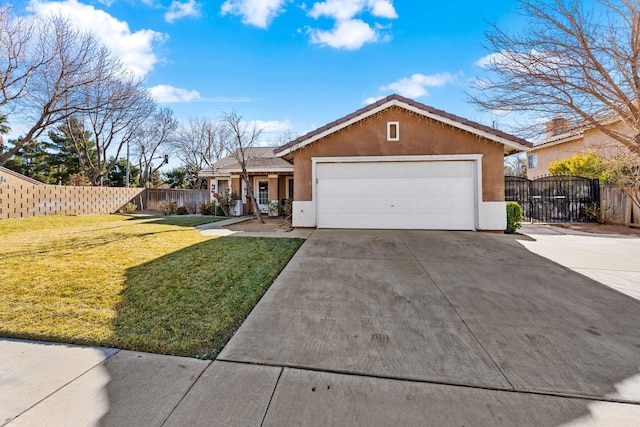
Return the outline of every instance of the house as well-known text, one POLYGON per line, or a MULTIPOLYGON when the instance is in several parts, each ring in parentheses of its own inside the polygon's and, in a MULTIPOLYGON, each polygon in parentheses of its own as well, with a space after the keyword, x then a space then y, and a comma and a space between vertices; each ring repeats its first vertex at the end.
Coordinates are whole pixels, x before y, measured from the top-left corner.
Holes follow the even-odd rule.
MULTIPOLYGON (((247 161, 246 167, 253 190, 256 197, 258 206, 261 212, 268 212, 268 202, 277 201, 280 205, 288 198, 293 199, 293 164, 274 154, 274 147, 254 147, 248 149, 245 154, 247 161)), ((211 168, 205 169, 198 174, 207 179, 210 201, 214 201, 218 194, 222 194, 226 189, 230 189, 241 197, 233 211, 234 215, 239 215, 252 213, 253 207, 248 197, 247 190, 241 175, 243 170, 234 156, 227 156, 214 164, 211 168)))
MULTIPOLYGON (((528 150, 532 144, 515 136, 462 118, 397 95, 391 95, 296 139, 274 150, 277 159, 293 165, 293 225, 297 227, 478 230, 505 230, 506 224, 503 166, 504 156, 528 150)), ((281 177, 275 173, 266 177, 271 184, 281 177)))
POLYGON ((2 166, 0 166, 0 184, 19 185, 24 184, 33 185, 44 186, 45 184, 32 178, 26 176, 2 166))
MULTIPOLYGON (((595 128, 573 125, 570 120, 559 117, 553 119, 546 123, 545 139, 538 143, 534 144, 533 148, 527 152, 527 176, 530 180, 549 175, 549 167, 551 163, 569 158, 576 154, 592 149, 597 151, 601 156, 615 155, 626 149, 619 143, 595 128)), ((618 122, 612 122, 610 126, 615 126, 618 122)))

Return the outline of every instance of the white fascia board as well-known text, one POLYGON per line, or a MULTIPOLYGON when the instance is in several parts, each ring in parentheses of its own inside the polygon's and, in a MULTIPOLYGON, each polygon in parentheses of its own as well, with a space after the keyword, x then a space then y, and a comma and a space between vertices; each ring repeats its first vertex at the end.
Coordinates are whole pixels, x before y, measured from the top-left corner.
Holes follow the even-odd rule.
POLYGON ((277 154, 276 157, 283 157, 290 153, 329 135, 386 109, 392 106, 397 106, 443 123, 504 145, 524 151, 532 149, 527 146, 519 144, 515 142, 461 123, 457 121, 437 115, 405 103, 401 101, 393 99, 377 107, 363 113, 349 120, 339 124, 297 144, 277 154))

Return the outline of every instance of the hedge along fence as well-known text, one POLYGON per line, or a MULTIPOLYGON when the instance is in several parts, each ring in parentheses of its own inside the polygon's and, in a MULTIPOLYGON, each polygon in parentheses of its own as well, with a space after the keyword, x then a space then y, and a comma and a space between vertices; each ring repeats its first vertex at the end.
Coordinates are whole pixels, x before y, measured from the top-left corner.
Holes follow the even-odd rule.
POLYGON ((135 202, 135 198, 146 190, 142 188, 90 187, 18 184, 1 184, 0 189, 0 220, 4 219, 54 215, 75 215, 106 214, 116 212, 129 201, 135 202))

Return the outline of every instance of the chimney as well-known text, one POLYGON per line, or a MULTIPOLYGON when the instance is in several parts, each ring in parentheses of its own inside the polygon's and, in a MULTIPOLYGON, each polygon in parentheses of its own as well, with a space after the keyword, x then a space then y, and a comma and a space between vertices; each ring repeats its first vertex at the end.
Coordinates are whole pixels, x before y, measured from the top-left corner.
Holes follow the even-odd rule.
POLYGON ((572 121, 563 117, 556 117, 545 123, 546 133, 546 138, 551 138, 551 137, 565 133, 571 128, 572 121))

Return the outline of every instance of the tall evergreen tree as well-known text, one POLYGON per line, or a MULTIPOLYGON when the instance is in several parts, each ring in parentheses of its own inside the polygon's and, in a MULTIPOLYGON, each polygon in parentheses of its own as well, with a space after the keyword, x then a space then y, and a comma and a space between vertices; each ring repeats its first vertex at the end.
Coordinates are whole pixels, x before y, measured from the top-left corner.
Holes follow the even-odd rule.
POLYGON ((52 182, 57 184, 70 185, 70 175, 82 173, 86 175, 81 163, 79 156, 74 147, 72 135, 76 136, 75 140, 84 141, 88 144, 87 150, 81 152, 92 156, 94 162, 97 155, 94 143, 89 132, 83 130, 77 119, 71 118, 68 123, 64 123, 60 125, 54 130, 49 132, 49 140, 48 147, 51 152, 52 182))
POLYGON ((8 140, 10 145, 15 146, 19 144, 23 146, 6 162, 4 166, 21 174, 35 179, 46 184, 50 184, 50 167, 49 160, 50 156, 46 149, 45 145, 39 141, 33 140, 26 144, 22 145, 22 138, 15 140, 8 140))
MULTIPOLYGON (((107 185, 113 187, 126 187, 126 180, 127 160, 124 158, 120 158, 114 165, 114 166, 109 172, 107 176, 107 185)), ((130 164, 130 187, 139 187, 140 172, 140 168, 133 164, 130 164)), ((109 158, 109 162, 113 161, 109 158)))

